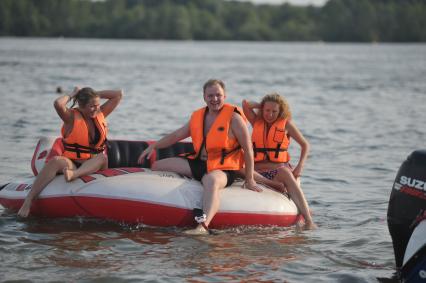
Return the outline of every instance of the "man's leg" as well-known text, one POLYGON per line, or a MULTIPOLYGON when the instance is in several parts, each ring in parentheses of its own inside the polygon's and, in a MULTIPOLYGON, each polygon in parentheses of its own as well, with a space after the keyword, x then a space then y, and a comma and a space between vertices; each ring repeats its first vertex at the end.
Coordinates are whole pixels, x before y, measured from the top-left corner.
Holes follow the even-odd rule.
MULTIPOLYGON (((220 203, 220 190, 226 187, 227 181, 227 175, 223 171, 219 170, 215 170, 205 175, 202 179, 202 182, 204 190, 203 193, 203 210, 207 217, 204 223, 207 227, 219 209, 220 203)), ((208 232, 200 223, 195 229, 187 231, 187 234, 194 234, 198 235, 207 234, 208 232)))
POLYGON ((174 172, 185 176, 192 177, 192 175, 190 167, 187 159, 178 157, 174 157, 170 158, 167 158, 159 160, 154 162, 151 168, 154 171, 165 171, 174 172))

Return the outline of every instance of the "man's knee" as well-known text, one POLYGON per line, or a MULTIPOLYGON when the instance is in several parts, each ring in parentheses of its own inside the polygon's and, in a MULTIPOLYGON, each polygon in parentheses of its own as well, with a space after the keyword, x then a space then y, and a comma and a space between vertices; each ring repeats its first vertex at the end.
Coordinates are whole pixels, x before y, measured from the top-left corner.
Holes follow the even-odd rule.
POLYGON ((179 158, 166 158, 168 159, 164 159, 156 161, 152 164, 151 169, 151 170, 156 171, 167 171, 174 172, 185 175, 186 176, 192 176, 190 168, 187 161, 185 159, 179 158))
POLYGON ((173 165, 173 162, 164 162, 164 158, 163 160, 154 161, 152 165, 151 166, 151 170, 156 171, 174 171, 176 170, 173 165))
POLYGON ((225 173, 221 172, 217 172, 213 171, 213 172, 207 174, 203 176, 202 181, 203 184, 205 189, 218 190, 224 188, 226 185, 227 178, 225 173))

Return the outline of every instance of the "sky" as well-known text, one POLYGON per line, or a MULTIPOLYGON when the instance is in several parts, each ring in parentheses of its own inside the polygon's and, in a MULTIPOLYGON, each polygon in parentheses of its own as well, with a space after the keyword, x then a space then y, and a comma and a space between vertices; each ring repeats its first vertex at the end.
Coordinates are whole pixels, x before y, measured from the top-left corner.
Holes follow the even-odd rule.
POLYGON ((281 4, 286 2, 290 4, 297 5, 313 5, 320 6, 324 4, 327 0, 243 0, 246 1, 250 1, 256 4, 281 4))

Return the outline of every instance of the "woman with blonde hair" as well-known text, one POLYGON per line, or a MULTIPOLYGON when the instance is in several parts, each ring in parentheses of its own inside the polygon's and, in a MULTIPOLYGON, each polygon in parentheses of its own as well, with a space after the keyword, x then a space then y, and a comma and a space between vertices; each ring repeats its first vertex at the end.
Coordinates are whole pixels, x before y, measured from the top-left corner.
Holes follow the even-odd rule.
POLYGON ((307 202, 300 186, 299 181, 309 150, 309 144, 302 134, 291 119, 290 107, 285 99, 277 93, 265 95, 260 103, 244 100, 242 104, 244 113, 253 127, 252 138, 255 163, 255 170, 265 177, 273 181, 277 181, 284 184, 290 196, 293 200, 305 219, 305 229, 312 229, 316 228, 311 216, 307 202), (291 157, 288 152, 288 148, 291 137, 302 147, 298 164, 292 169, 289 162, 291 157), (258 109, 257 113, 254 109, 258 109))

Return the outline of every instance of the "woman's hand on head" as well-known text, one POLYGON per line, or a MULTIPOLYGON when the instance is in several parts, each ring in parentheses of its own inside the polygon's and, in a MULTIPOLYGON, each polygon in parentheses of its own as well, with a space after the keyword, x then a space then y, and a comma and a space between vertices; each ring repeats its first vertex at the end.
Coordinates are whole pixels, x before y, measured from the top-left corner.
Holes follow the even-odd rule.
POLYGON ((75 86, 73 90, 70 95, 69 95, 71 99, 79 92, 81 88, 79 86, 75 86))
POLYGON ((244 114, 248 120, 253 126, 257 116, 256 112, 254 110, 255 107, 253 107, 254 102, 251 102, 245 99, 242 101, 242 105, 244 114))

